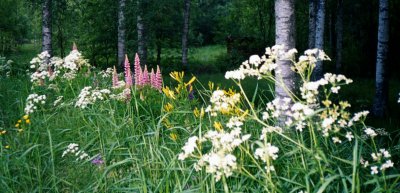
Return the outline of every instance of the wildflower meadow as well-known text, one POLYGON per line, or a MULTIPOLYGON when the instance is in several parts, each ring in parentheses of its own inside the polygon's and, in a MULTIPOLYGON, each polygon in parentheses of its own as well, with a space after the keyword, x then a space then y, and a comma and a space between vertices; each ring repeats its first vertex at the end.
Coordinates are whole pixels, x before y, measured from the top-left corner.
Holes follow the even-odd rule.
MULTIPOLYGON (((232 82, 235 87, 225 87, 215 82, 201 82, 194 76, 181 71, 164 73, 161 67, 141 64, 138 54, 132 61, 126 55, 123 69, 115 67, 102 70, 94 67, 76 46, 65 58, 52 57, 46 52, 40 53, 31 60, 27 74, 21 74, 16 78, 28 80, 26 84, 11 81, 14 77, 8 73, 13 63, 2 58, 1 79, 5 87, 19 93, 20 98, 12 99, 14 108, 9 112, 19 117, 9 116, 0 123, 0 192, 227 192, 291 192, 295 193, 350 192, 400 192, 399 154, 400 149, 398 145, 390 141, 393 136, 383 128, 377 128, 367 125, 365 121, 369 118, 369 111, 365 110, 353 112, 350 103, 340 94, 343 88, 351 86, 353 81, 344 75, 328 73, 318 80, 310 80, 316 61, 331 60, 322 50, 312 49, 300 54, 294 49, 285 52, 284 46, 276 45, 265 49, 265 55, 252 55, 237 68, 226 72, 224 78, 232 82), (276 74, 281 73, 277 68, 279 60, 290 61, 298 79, 299 90, 289 92, 287 98, 267 97, 258 86, 250 91, 241 84, 246 79, 286 87, 276 74), (19 90, 13 89, 15 84, 20 84, 19 90)), ((265 88, 273 94, 274 88, 265 88)))

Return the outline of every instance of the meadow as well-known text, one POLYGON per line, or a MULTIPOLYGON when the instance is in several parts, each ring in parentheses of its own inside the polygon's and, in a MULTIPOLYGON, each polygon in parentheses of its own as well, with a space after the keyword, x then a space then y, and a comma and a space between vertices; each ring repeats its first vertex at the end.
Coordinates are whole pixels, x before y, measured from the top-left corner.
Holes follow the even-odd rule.
MULTIPOLYGON (((208 66, 216 66, 224 48, 220 46, 192 49, 191 59, 196 70, 186 73, 160 65, 162 84, 158 80, 155 66, 153 73, 133 57, 129 58, 130 64, 118 70, 93 68, 78 50, 72 51, 66 58, 50 59, 32 45, 25 45, 17 54, 9 57, 14 61, 8 75, 4 73, 1 77, 0 91, 0 192, 327 192, 400 192, 399 157, 399 123, 400 107, 399 100, 400 82, 393 80, 390 86, 390 115, 383 119, 372 118, 367 111, 372 102, 374 81, 365 79, 351 80, 343 76, 329 74, 320 80, 313 82, 308 78, 314 59, 323 59, 314 54, 304 54, 309 59, 300 61, 292 59, 301 79, 302 90, 290 99, 274 99, 274 85, 277 80, 273 79, 274 62, 254 57, 246 63, 248 68, 229 67, 233 71, 213 73, 202 69, 208 66), (261 62, 265 68, 257 68, 261 62)), ((276 47, 267 57, 278 56, 276 47)), ((168 54, 173 59, 175 50, 168 54)))

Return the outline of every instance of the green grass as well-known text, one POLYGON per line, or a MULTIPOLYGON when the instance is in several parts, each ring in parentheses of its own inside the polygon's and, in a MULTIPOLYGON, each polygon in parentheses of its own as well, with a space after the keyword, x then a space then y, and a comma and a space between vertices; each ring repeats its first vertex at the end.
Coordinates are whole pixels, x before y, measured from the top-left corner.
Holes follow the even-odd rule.
MULTIPOLYGON (((208 106, 209 100, 208 80, 214 82, 216 87, 239 91, 239 87, 231 81, 226 80, 223 73, 213 74, 197 74, 198 81, 195 85, 197 100, 189 100, 183 82, 181 91, 175 94, 176 99, 171 99, 155 90, 145 89, 133 92, 130 101, 121 101, 110 100, 97 102, 84 110, 74 107, 77 96, 84 86, 93 86, 97 84, 101 87, 112 84, 110 78, 92 77, 81 73, 74 82, 61 81, 57 84, 59 89, 54 90, 36 86, 33 90, 27 76, 20 74, 13 74, 10 78, 2 77, 0 87, 0 130, 7 130, 7 135, 0 135, 0 192, 222 192, 228 189, 233 192, 264 192, 278 190, 282 192, 298 192, 303 189, 312 192, 347 192, 351 190, 383 192, 387 190, 397 191, 399 177, 397 169, 387 171, 387 178, 381 175, 371 176, 370 169, 361 167, 360 156, 370 160, 371 153, 382 147, 392 148, 396 143, 396 139, 379 140, 375 143, 361 138, 363 131, 359 125, 355 128, 345 128, 354 132, 357 141, 335 144, 320 134, 319 118, 311 119, 307 123, 312 126, 303 133, 286 132, 282 134, 269 133, 264 139, 258 140, 263 125, 252 119, 246 120, 241 132, 252 134, 251 139, 232 152, 237 158, 238 167, 233 176, 216 183, 214 177, 203 170, 196 172, 191 165, 198 159, 194 157, 184 161, 177 160, 178 156, 189 137, 204 135, 206 131, 213 130, 215 121, 225 124, 232 115, 205 116, 201 118, 195 116, 192 109, 208 106), (32 124, 25 127, 23 132, 19 133, 13 125, 21 118, 27 95, 33 91, 48 95, 48 102, 30 117, 32 124), (265 172, 265 164, 254 157, 254 150, 267 142, 279 147, 278 159, 271 160, 277 172, 270 175, 265 172), (92 164, 90 160, 80 161, 72 154, 62 157, 63 150, 71 143, 78 143, 80 147, 91 156, 101 155, 105 162, 99 166, 92 164), (51 102, 58 96, 64 96, 66 105, 53 106, 51 102), (169 102, 174 109, 168 113, 163 106, 169 102), (172 139, 171 134, 177 134, 176 140, 172 139), (4 147, 10 145, 9 149, 4 147)), ((252 104, 244 102, 237 104, 251 115, 260 116, 260 112, 265 110, 265 103, 273 98, 273 83, 249 78, 240 83, 252 104), (248 108, 255 107, 255 113, 248 108)), ((352 105, 353 111, 368 109, 371 104, 373 95, 373 80, 356 80, 351 85, 342 87, 340 99, 349 101, 352 105)), ((368 124, 378 127, 384 127, 391 131, 399 128, 396 117, 399 113, 397 100, 400 83, 393 81, 390 87, 391 102, 390 118, 378 120, 372 119, 368 124)), ((220 54, 211 54, 223 48, 216 46, 203 49, 193 50, 192 56, 200 61, 213 63, 220 54)), ((22 48, 20 53, 9 57, 21 60, 20 65, 28 63, 36 47, 28 46, 22 48)), ((200 152, 204 154, 214 148, 210 142, 204 142, 200 152)), ((173 88, 178 84, 169 78, 164 78, 165 84, 173 88)), ((392 156, 397 167, 400 152, 393 149, 392 156)), ((263 124, 276 125, 274 120, 268 120, 263 124)), ((27 66, 19 71, 24 72, 27 66)))

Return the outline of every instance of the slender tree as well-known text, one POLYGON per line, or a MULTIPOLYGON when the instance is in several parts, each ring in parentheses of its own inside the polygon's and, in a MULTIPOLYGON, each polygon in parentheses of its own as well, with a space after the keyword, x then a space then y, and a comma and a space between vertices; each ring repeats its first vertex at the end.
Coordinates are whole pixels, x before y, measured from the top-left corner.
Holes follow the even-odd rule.
POLYGON ((388 90, 388 80, 386 72, 386 67, 388 56, 389 27, 389 9, 388 0, 379 0, 379 10, 378 33, 377 51, 376 66, 376 71, 375 96, 372 110, 374 115, 378 117, 383 117, 387 110, 388 90))
MULTIPOLYGON (((317 6, 316 23, 315 43, 315 47, 322 50, 323 48, 324 50, 324 36, 325 16, 325 0, 318 0, 317 6)), ((318 79, 322 77, 323 71, 323 65, 322 61, 318 61, 315 68, 313 77, 314 79, 318 79)))
MULTIPOLYGON (((275 22, 276 26, 275 33, 275 40, 277 45, 285 45, 285 49, 287 50, 295 48, 295 11, 294 0, 275 0, 275 22)), ((294 91, 296 82, 295 74, 293 70, 291 70, 292 63, 288 60, 282 60, 278 62, 277 71, 280 71, 276 75, 277 82, 275 86, 275 97, 282 98, 289 97, 289 92, 294 91)))
POLYGON ((343 0, 337 0, 337 4, 336 23, 336 27, 335 25, 336 33, 336 55, 335 59, 336 63, 335 67, 336 73, 340 73, 341 72, 342 64, 342 54, 343 36, 343 0))
POLYGON ((140 60, 143 65, 147 64, 147 55, 146 34, 145 23, 143 19, 144 11, 144 6, 142 0, 138 0, 137 3, 137 7, 138 11, 137 16, 137 26, 138 44, 138 52, 140 59, 140 60))
POLYGON ((51 15, 51 10, 52 0, 43 0, 42 3, 42 51, 47 51, 51 56, 52 52, 52 34, 51 15))
POLYGON ((188 63, 187 59, 188 55, 188 40, 189 26, 190 8, 190 0, 184 0, 184 16, 183 20, 184 20, 183 24, 182 43, 182 65, 185 67, 187 67, 188 63))
POLYGON ((315 3, 316 5, 316 0, 309 0, 309 25, 308 42, 308 48, 311 49, 315 47, 315 26, 316 28, 315 20, 316 8, 315 3))
POLYGON ((125 34, 126 30, 125 19, 125 5, 126 1, 124 0, 119 0, 118 9, 118 52, 117 50, 118 56, 118 65, 124 66, 125 46, 125 34))

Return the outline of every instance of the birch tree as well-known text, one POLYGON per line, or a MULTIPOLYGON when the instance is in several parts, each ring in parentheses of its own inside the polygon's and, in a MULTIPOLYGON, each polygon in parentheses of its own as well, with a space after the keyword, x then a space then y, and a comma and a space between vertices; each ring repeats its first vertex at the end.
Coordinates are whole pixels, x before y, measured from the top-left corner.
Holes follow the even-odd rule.
MULTIPOLYGON (((325 0, 318 0, 317 3, 316 25, 315 38, 315 47, 322 50, 324 49, 324 36, 325 16, 325 0)), ((314 74, 313 78, 316 79, 318 79, 322 77, 323 71, 323 65, 322 61, 318 61, 314 70, 314 74)))
POLYGON ((52 0, 43 0, 42 3, 42 51, 47 51, 51 56, 52 52, 52 34, 51 15, 51 8, 52 0))
POLYGON ((118 49, 117 53, 118 57, 118 65, 122 65, 121 66, 124 64, 125 48, 125 34, 126 30, 125 19, 125 7, 126 1, 124 0, 119 0, 118 7, 118 49))
MULTIPOLYGON (((277 45, 285 45, 285 49, 286 51, 290 49, 295 48, 295 11, 294 0, 275 0, 275 23, 276 27, 275 32, 275 40, 277 45)), ((292 63, 288 60, 281 60, 276 64, 278 64, 277 71, 280 73, 276 73, 277 82, 275 86, 275 98, 282 98, 289 97, 289 93, 287 91, 292 92, 295 88, 295 73, 291 69, 292 63), (279 82, 283 83, 282 86, 279 82), (283 85, 286 87, 284 89, 283 85)))
POLYGON ((187 59, 188 51, 188 40, 189 26, 190 8, 190 0, 184 0, 184 21, 183 25, 182 42, 182 63, 183 67, 187 67, 188 63, 187 59))
POLYGON ((388 91, 388 80, 386 70, 387 61, 388 57, 388 52, 389 30, 389 9, 388 0, 379 0, 379 8, 378 31, 377 51, 376 66, 376 77, 375 90, 376 88, 373 106, 372 110, 374 115, 378 117, 383 117, 387 109, 388 91))

